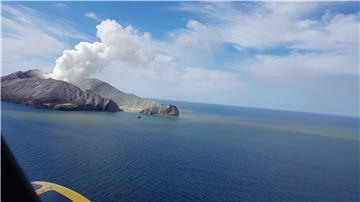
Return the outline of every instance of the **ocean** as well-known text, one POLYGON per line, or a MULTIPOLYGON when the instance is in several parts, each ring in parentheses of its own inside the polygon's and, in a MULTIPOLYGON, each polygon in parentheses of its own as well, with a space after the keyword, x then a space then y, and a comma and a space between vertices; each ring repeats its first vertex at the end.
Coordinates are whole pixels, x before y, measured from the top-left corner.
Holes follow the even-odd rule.
POLYGON ((87 112, 70 112, 39 109, 22 105, 2 102, 1 126, 3 135, 30 181, 38 180, 52 182, 71 188, 93 201, 109 202, 114 201, 324 201, 359 201, 359 118, 228 106, 180 102, 174 102, 180 109, 180 118, 170 118, 147 116, 137 119, 138 114, 127 113, 87 112))

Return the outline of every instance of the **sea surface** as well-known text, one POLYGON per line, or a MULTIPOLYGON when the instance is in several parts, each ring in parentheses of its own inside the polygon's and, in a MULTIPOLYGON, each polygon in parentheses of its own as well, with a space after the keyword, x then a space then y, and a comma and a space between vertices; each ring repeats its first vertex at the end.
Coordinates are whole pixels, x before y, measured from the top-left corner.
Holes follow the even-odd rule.
POLYGON ((58 183, 79 192, 93 201, 111 202, 116 201, 268 201, 359 201, 359 118, 228 106, 179 102, 174 103, 180 107, 181 114, 179 118, 166 118, 147 116, 137 119, 138 114, 127 113, 85 112, 67 112, 32 108, 27 106, 3 102, 1 115, 2 133, 30 181, 38 180, 58 183))

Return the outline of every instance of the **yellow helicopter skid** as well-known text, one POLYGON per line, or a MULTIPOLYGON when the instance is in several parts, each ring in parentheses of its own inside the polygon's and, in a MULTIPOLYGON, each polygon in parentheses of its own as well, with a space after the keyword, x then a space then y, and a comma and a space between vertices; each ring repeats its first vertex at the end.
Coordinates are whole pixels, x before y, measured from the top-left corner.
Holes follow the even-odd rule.
POLYGON ((90 202, 90 200, 89 200, 80 194, 72 190, 60 185, 53 183, 42 181, 33 181, 32 184, 36 186, 36 185, 41 187, 37 189, 36 188, 36 193, 39 197, 43 194, 47 192, 52 191, 56 192, 61 195, 74 202, 90 202))

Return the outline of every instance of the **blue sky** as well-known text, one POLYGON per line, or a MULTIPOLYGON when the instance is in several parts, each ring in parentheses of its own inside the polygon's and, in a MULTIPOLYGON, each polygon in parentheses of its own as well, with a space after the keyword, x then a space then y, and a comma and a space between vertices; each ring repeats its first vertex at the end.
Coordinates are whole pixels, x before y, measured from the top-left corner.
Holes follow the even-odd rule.
POLYGON ((92 77, 102 79, 124 91, 133 93, 144 97, 257 107, 332 114, 359 116, 359 17, 358 2, 304 3, 232 2, 220 3, 178 2, 24 2, 2 2, 2 75, 19 70, 34 68, 54 69, 54 78, 70 81, 79 77, 92 77), (74 50, 63 54, 63 50, 74 50), (79 42, 89 42, 81 44, 74 48, 79 42))

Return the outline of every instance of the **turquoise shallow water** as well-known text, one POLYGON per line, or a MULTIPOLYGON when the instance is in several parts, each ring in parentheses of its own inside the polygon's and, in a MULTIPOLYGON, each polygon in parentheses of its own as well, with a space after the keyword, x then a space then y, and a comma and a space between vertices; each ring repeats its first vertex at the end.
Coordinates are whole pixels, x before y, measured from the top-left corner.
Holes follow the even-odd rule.
POLYGON ((176 102, 182 112, 180 118, 165 118, 145 116, 141 119, 137 119, 137 114, 93 112, 66 112, 38 109, 16 104, 2 103, 2 132, 30 180, 40 180, 58 183, 74 189, 94 201, 274 201, 359 201, 359 118, 345 117, 226 106, 176 102))

